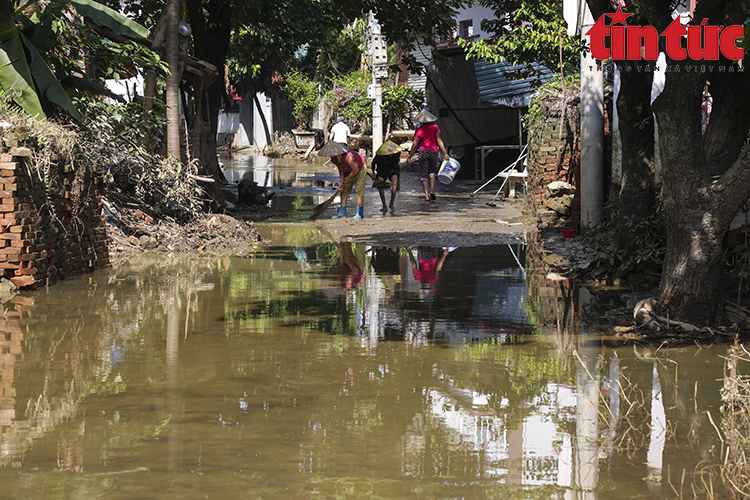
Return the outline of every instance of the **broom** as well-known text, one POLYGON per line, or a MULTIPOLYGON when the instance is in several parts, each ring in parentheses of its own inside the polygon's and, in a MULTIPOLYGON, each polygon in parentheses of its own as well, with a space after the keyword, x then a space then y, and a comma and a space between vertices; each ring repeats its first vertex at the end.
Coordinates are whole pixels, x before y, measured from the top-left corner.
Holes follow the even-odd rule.
MULTIPOLYGON (((326 200, 315 207, 314 207, 312 215, 309 218, 309 220, 314 220, 321 216, 330 206, 334 201, 339 192, 335 192, 331 197, 326 200)), ((351 185, 355 181, 353 180, 344 185, 344 190, 343 188, 342 193, 346 192, 347 189, 351 189, 351 185)))

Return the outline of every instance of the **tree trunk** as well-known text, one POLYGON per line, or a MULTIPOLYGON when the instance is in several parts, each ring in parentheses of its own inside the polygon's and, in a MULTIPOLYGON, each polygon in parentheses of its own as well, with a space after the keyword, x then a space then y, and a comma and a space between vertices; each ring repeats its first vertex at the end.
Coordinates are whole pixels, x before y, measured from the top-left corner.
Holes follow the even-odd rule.
POLYGON ((264 130, 266 138, 267 143, 268 147, 273 145, 272 138, 266 118, 265 113, 265 109, 261 105, 256 92, 253 92, 253 96, 254 102, 258 110, 259 114, 264 130))
MULTIPOLYGON (((682 67, 680 73, 667 74, 665 89, 653 104, 659 129, 659 143, 663 169, 663 206, 667 235, 667 253, 663 269, 657 306, 660 313, 673 319, 701 326, 721 324, 724 318, 724 294, 725 270, 723 264, 730 222, 750 196, 750 148, 742 150, 750 122, 746 113, 738 112, 750 104, 748 78, 744 73, 719 77, 718 68, 713 71, 714 110, 705 134, 701 134, 701 107, 703 88, 711 72, 687 74, 686 67, 696 62, 678 63, 670 61, 671 68, 682 67)), ((731 64, 727 61, 720 61, 712 65, 731 64)))
MULTIPOLYGON (((199 175, 212 178, 216 181, 203 186, 214 202, 214 209, 220 208, 223 204, 220 194, 222 183, 226 180, 219 166, 216 141, 218 125, 218 116, 224 91, 222 78, 216 78, 200 93, 201 108, 196 110, 196 122, 191 133, 191 139, 197 152, 196 157, 200 159, 199 175)), ((229 2, 218 0, 206 2, 189 1, 186 5, 191 25, 196 57, 212 64, 222 75, 229 46, 231 27, 231 6, 229 2)))
MULTIPOLYGON (((637 225, 655 213, 656 191, 655 187, 654 134, 653 115, 650 104, 654 65, 652 61, 616 60, 617 67, 620 71, 621 84, 617 102, 617 107, 622 147, 621 151, 622 155, 620 187, 617 221, 618 227, 618 247, 626 252, 626 257, 633 255, 639 234, 637 225), (649 71, 644 70, 649 66, 649 71)), ((588 0, 588 4, 594 18, 597 19, 614 11, 609 0, 588 0)), ((623 268, 617 271, 617 280, 623 279, 632 269, 623 268)))
MULTIPOLYGON (((654 134, 653 117, 650 102, 653 73, 644 71, 646 61, 616 61, 621 77, 621 87, 617 102, 617 106, 622 146, 622 170, 621 185, 618 206, 618 224, 619 248, 624 249, 627 255, 632 255, 639 236, 638 223, 654 214, 656 201, 654 157, 654 134)), ((627 270, 621 270, 618 277, 622 278, 627 270)))
POLYGON ((180 0, 170 0, 166 7, 168 11, 166 21, 167 29, 166 52, 166 59, 170 72, 166 78, 167 133, 167 155, 181 160, 180 128, 179 111, 179 89, 180 77, 178 53, 178 29, 180 0))
MULTIPOLYGON (((158 75, 155 69, 150 69, 146 71, 144 93, 144 111, 149 112, 153 109, 153 105, 156 93, 158 75)), ((161 16, 152 34, 152 39, 151 50, 159 50, 164 44, 164 39, 167 28, 167 24, 166 20, 169 9, 165 7, 162 11, 161 16)))

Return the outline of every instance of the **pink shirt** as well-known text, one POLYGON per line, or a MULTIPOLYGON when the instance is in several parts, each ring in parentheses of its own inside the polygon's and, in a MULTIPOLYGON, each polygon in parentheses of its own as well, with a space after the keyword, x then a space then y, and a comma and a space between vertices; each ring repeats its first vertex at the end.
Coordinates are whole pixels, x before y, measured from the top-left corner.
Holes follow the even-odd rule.
POLYGON ((338 164, 331 158, 332 163, 338 167, 344 174, 349 174, 352 170, 351 166, 348 163, 349 158, 353 158, 355 164, 359 166, 360 172, 365 163, 365 159, 357 151, 349 150, 344 157, 342 164, 338 164))
POLYGON ((421 125, 415 132, 414 139, 419 140, 419 150, 431 150, 437 152, 439 151, 437 140, 437 135, 441 131, 436 123, 427 123, 421 125))

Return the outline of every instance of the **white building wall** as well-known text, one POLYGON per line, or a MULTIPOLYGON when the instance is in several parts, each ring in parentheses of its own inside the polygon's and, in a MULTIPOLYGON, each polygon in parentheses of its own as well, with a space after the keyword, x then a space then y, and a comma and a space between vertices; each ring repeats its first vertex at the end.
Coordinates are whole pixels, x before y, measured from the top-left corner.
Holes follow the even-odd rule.
POLYGON ((470 7, 459 9, 456 19, 457 36, 463 36, 459 29, 463 21, 472 21, 473 31, 474 37, 470 39, 474 41, 480 39, 488 39, 491 35, 481 30, 481 22, 485 19, 495 19, 494 11, 490 8, 479 5, 475 5, 470 7))

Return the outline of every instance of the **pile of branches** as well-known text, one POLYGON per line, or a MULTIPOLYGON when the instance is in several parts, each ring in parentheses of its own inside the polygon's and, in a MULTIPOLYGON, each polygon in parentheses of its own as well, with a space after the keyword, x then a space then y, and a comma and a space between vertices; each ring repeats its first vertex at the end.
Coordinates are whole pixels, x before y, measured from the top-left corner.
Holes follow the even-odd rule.
POLYGON ((48 195, 60 187, 54 172, 75 172, 77 178, 81 175, 100 177, 103 181, 100 191, 107 228, 111 255, 116 262, 118 256, 149 250, 178 252, 189 251, 243 255, 250 253, 260 239, 253 224, 226 216, 206 214, 203 209, 207 197, 196 182, 197 166, 193 163, 183 164, 155 153, 160 147, 158 123, 142 112, 120 113, 111 112, 115 109, 96 102, 83 114, 85 121, 83 125, 50 120, 41 122, 17 111, 5 100, 0 99, 0 117, 7 131, 22 131, 23 145, 31 153, 30 172, 44 182, 48 195))

